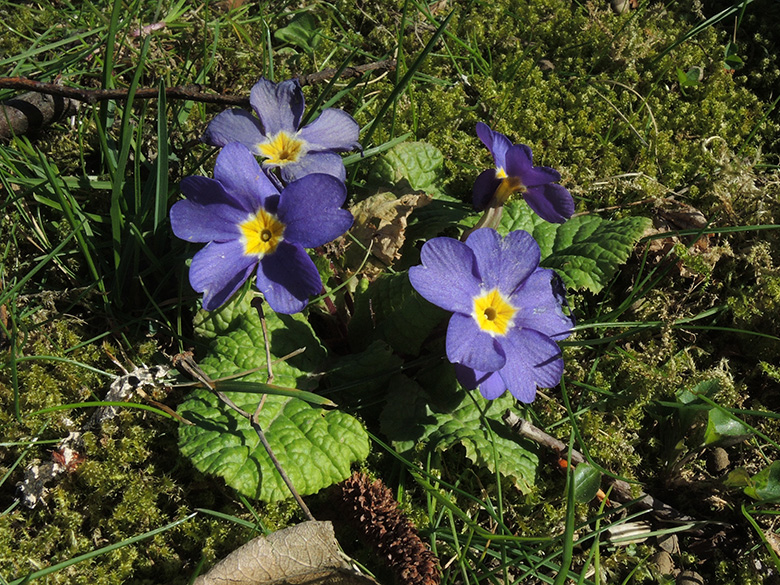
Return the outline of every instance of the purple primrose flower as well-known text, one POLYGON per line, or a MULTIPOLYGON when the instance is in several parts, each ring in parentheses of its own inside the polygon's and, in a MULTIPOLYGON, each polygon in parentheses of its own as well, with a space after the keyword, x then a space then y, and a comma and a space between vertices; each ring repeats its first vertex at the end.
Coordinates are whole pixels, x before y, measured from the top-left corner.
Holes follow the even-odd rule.
POLYGON ((242 109, 227 110, 217 115, 209 124, 202 140, 210 145, 223 147, 232 142, 241 142, 255 155, 263 157, 263 168, 280 168, 282 178, 288 182, 312 173, 323 173, 335 176, 343 181, 346 175, 342 159, 338 153, 361 148, 358 142, 359 126, 350 115, 340 109, 326 108, 317 119, 300 129, 301 120, 304 109, 304 97, 298 79, 287 80, 277 84, 261 77, 250 92, 250 103, 257 117, 242 109))
POLYGON ((229 143, 218 155, 214 170, 214 179, 198 176, 185 177, 181 183, 181 191, 188 199, 176 202, 171 209, 170 215, 173 232, 180 238, 190 242, 207 242, 206 246, 196 253, 191 264, 189 277, 192 287, 203 294, 203 309, 212 310, 226 303, 257 267, 257 286, 272 309, 278 313, 294 313, 303 310, 309 297, 322 291, 322 282, 316 267, 304 249, 320 246, 342 235, 353 223, 351 212, 340 208, 346 197, 346 188, 343 182, 331 175, 319 173, 308 175, 287 185, 281 192, 265 174, 250 151, 240 143, 229 143))
POLYGON ((574 201, 567 189, 557 183, 561 178, 559 173, 552 168, 532 166, 532 150, 524 144, 513 145, 505 135, 492 130, 484 123, 478 122, 476 128, 477 135, 492 154, 496 168, 483 171, 477 178, 473 187, 473 203, 478 210, 486 209, 494 196, 502 206, 512 193, 519 191, 533 211, 548 222, 563 223, 574 214, 574 201))
POLYGON ((478 387, 485 398, 496 399, 507 390, 521 402, 533 402, 537 386, 547 388, 557 385, 563 372, 561 352, 555 341, 567 338, 574 321, 561 310, 566 301, 561 281, 552 270, 539 268, 540 254, 539 246, 530 234, 521 230, 512 232, 503 238, 493 229, 483 228, 474 231, 464 243, 451 238, 440 237, 429 240, 421 249, 422 265, 410 268, 409 277, 413 287, 428 301, 453 313, 449 323, 446 338, 446 353, 449 361, 455 364, 456 375, 463 386, 470 389, 478 387))

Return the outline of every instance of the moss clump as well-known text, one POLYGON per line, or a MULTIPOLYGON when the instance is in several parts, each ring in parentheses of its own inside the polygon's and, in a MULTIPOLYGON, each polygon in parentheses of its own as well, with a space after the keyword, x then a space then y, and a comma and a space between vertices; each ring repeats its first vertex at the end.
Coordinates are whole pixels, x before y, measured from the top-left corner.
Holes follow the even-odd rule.
MULTIPOLYGON (((55 443, 83 425, 92 412, 76 408, 18 420, 13 416, 13 384, 8 367, 0 371, 0 428, 5 441, 21 444, 0 450, 0 476, 9 472, 11 464, 19 463, 0 489, 3 507, 12 509, 0 517, 0 572, 8 578, 20 576, 163 526, 204 505, 243 515, 228 500, 197 488, 199 478, 180 460, 176 442, 177 423, 140 410, 120 409, 118 416, 84 435, 84 463, 47 485, 50 491, 44 502, 31 510, 20 505, 12 506, 18 481, 28 465, 50 461, 55 443), (41 440, 42 446, 27 449, 33 436, 41 440)), ((86 323, 59 315, 56 320, 48 309, 35 312, 20 311, 31 316, 17 321, 17 326, 28 334, 19 338, 16 355, 51 356, 17 363, 17 385, 22 415, 43 408, 104 398, 107 387, 106 378, 86 368, 113 368, 104 350, 95 344, 83 344, 86 323)), ((134 579, 183 584, 202 557, 210 562, 247 540, 247 529, 202 515, 174 529, 133 545, 129 545, 50 575, 47 583, 127 583, 134 579), (183 533, 200 536, 194 540, 181 538, 183 533)), ((11 358, 6 345, 3 357, 11 358)))

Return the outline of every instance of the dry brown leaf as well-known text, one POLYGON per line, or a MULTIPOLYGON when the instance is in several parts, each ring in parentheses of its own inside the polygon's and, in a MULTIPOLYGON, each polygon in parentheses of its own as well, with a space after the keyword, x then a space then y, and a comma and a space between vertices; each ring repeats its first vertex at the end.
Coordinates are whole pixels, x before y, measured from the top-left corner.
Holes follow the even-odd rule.
POLYGON ((274 533, 266 537, 258 537, 239 548, 215 565, 208 573, 197 578, 193 585, 377 585, 376 581, 357 572, 340 551, 330 522, 308 521, 274 533))
POLYGON ((399 197, 390 192, 382 192, 371 196, 359 202, 350 209, 355 219, 351 233, 367 248, 371 246, 372 256, 382 263, 381 268, 391 265, 400 255, 400 249, 404 243, 408 217, 416 209, 429 204, 432 200, 431 196, 422 192, 409 193, 399 197))

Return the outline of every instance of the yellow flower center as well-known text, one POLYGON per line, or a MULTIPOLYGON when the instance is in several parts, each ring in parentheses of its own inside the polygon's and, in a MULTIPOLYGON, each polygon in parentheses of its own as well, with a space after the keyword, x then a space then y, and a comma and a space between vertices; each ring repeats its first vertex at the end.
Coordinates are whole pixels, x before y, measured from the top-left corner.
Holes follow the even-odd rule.
POLYGON ((244 254, 250 256, 257 256, 261 258, 266 255, 272 254, 283 239, 283 234, 286 226, 274 215, 267 212, 261 208, 257 213, 251 216, 245 221, 239 225, 243 235, 241 240, 244 246, 244 254))
POLYGON ((282 130, 267 142, 258 145, 261 155, 267 158, 267 163, 282 166, 289 163, 297 162, 306 150, 306 142, 291 135, 283 131, 282 130))
POLYGON ((514 192, 527 190, 525 186, 519 178, 515 177, 508 177, 504 169, 499 167, 496 171, 496 177, 502 180, 501 183, 495 192, 494 197, 500 204, 504 204, 514 192))
POLYGON ((488 333, 492 336, 498 335, 505 336, 512 323, 512 321, 518 309, 511 305, 497 289, 494 289, 474 298, 473 304, 474 308, 472 315, 480 328, 488 333))

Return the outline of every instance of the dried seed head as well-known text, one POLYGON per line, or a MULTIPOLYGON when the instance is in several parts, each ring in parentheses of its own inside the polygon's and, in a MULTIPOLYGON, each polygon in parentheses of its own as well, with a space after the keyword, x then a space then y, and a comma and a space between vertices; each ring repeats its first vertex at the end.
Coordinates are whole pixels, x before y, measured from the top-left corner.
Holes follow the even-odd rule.
POLYGON ((352 524, 377 551, 379 557, 385 559, 399 582, 405 585, 438 585, 441 581, 441 575, 438 559, 420 538, 412 524, 400 510, 390 491, 380 480, 372 481, 364 474, 354 473, 352 477, 340 484, 342 505, 347 516, 352 524))

